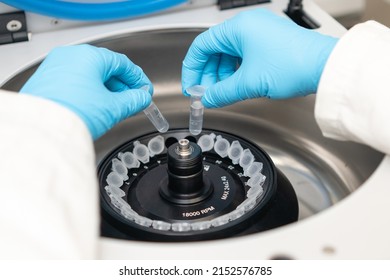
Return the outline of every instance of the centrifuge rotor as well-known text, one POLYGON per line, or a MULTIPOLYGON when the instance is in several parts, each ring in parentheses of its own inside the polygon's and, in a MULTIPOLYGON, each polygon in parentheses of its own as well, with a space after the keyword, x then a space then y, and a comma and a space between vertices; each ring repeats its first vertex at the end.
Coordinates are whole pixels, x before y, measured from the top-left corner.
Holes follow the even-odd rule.
POLYGON ((297 198, 287 179, 277 170, 269 157, 261 148, 246 140, 228 133, 205 130, 195 137, 185 130, 171 130, 164 134, 151 133, 125 143, 109 154, 101 163, 98 169, 101 194, 101 202, 103 214, 102 235, 127 239, 135 239, 155 241, 182 241, 215 239, 257 232, 283 225, 297 220, 298 214, 297 198))

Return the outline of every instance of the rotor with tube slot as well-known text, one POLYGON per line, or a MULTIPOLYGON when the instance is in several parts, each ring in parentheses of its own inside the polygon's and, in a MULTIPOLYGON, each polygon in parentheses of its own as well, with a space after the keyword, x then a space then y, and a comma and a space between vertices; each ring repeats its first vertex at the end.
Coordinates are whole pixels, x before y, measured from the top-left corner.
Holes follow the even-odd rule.
POLYGON ((194 138, 187 130, 172 130, 162 135, 155 133, 145 135, 124 144, 108 155, 101 163, 98 170, 101 195, 101 203, 103 216, 102 235, 116 238, 158 241, 184 241, 216 239, 247 234, 271 229, 297 220, 298 214, 298 205, 296 196, 290 184, 281 172, 276 169, 268 155, 259 147, 244 139, 224 132, 204 130, 194 138))

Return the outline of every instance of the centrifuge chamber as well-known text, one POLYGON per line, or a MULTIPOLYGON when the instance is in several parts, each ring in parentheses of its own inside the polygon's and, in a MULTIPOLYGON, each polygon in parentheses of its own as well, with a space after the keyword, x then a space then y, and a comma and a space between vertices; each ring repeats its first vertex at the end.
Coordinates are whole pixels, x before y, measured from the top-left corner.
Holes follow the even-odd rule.
MULTIPOLYGON (((253 99, 220 109, 206 109, 204 115, 204 127, 208 129, 228 132, 250 140, 262 148, 269 154, 276 165, 288 178, 298 195, 300 219, 311 216, 335 204, 357 189, 373 172, 383 157, 383 155, 365 146, 349 142, 334 141, 323 137, 314 119, 314 107, 315 95, 288 100, 253 99)), ((96 42, 95 45, 105 47, 125 54, 142 67, 155 86, 155 102, 169 122, 171 129, 188 127, 189 109, 189 100, 181 94, 181 62, 191 42, 202 29, 176 29, 144 32, 96 42)), ((142 113, 121 123, 95 143, 97 162, 115 147, 125 141, 155 130, 142 113)))
MULTIPOLYGON (((381 196, 371 192, 368 188, 385 184, 380 171, 373 173, 379 166, 379 170, 390 163, 383 159, 383 155, 366 146, 350 142, 339 142, 323 137, 314 119, 315 94, 305 97, 286 100, 274 100, 264 99, 248 100, 225 108, 204 110, 204 128, 210 131, 221 131, 247 139, 267 152, 276 166, 289 180, 297 194, 299 205, 299 221, 294 223, 274 229, 244 236, 208 241, 167 243, 131 241, 108 238, 101 238, 101 258, 154 259, 173 258, 254 258, 361 258, 383 257, 384 252, 380 252, 368 244, 360 247, 356 246, 361 238, 370 239, 371 230, 358 228, 363 222, 362 208, 376 209, 375 196, 381 196)), ((207 24, 197 25, 191 22, 190 27, 173 27, 157 28, 153 25, 128 32, 113 32, 117 35, 103 36, 93 35, 88 43, 125 54, 137 64, 142 67, 153 83, 155 88, 154 101, 167 119, 171 129, 182 129, 188 127, 189 100, 181 94, 181 63, 192 40, 202 31, 207 24)), ((141 113, 122 122, 95 142, 96 162, 97 167, 106 156, 123 143, 154 131, 153 127, 145 115, 141 113)), ((3 84, 2 88, 17 91, 34 71, 36 64, 23 69, 3 84)), ((375 223, 370 228, 379 232, 381 222, 375 223)), ((314 8, 314 13, 328 18, 314 8)), ((34 61, 41 61, 38 55, 34 61)))

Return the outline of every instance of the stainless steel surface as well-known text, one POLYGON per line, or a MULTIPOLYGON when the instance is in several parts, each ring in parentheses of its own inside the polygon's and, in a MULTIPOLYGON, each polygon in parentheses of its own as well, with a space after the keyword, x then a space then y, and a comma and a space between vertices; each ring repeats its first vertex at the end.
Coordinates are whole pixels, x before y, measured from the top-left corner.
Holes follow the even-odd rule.
MULTIPOLYGON (((306 218, 327 208, 336 203, 358 188, 373 172, 383 157, 383 155, 365 146, 349 142, 338 142, 323 137, 314 119, 314 107, 315 95, 307 97, 280 101, 262 99, 246 101, 220 109, 204 110, 204 128, 224 131, 241 136, 257 144, 268 152, 275 163, 289 179, 298 195, 300 207, 300 219, 306 218)), ((176 29, 174 30, 161 30, 130 34, 95 42, 95 45, 108 48, 125 54, 143 68, 155 86, 154 100, 170 124, 170 128, 188 128, 189 106, 189 99, 182 95, 180 82, 181 64, 190 43, 201 30, 193 29, 176 29)), ((141 113, 120 123, 95 143, 95 148, 98 162, 115 147, 126 141, 155 130, 145 115, 141 113)), ((18 75, 4 85, 5 89, 18 90, 33 72, 33 67, 18 75)))

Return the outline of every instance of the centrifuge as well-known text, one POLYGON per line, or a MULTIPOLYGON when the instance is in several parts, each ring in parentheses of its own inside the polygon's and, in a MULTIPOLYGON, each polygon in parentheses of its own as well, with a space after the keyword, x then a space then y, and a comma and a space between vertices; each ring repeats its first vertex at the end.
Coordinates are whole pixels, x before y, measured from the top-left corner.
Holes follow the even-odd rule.
POLYGON ((0 18, 3 25, 0 49, 0 84, 3 89, 18 91, 51 49, 56 46, 86 43, 124 53, 143 69, 154 84, 154 102, 169 123, 169 130, 161 134, 142 113, 123 121, 95 142, 96 166, 100 192, 101 218, 100 259, 352 259, 389 259, 390 211, 390 188, 388 188, 390 159, 367 146, 349 142, 340 142, 323 137, 314 119, 315 95, 287 100, 249 100, 219 109, 205 109, 202 130, 191 134, 188 126, 190 107, 189 99, 181 94, 181 63, 192 40, 202 31, 231 17, 242 11, 262 7, 325 34, 341 37, 346 30, 312 1, 216 1, 209 0, 177 1, 134 1, 131 9, 121 6, 125 1, 104 1, 98 5, 95 1, 57 1, 42 7, 33 1, 22 4, 11 1, 2 1, 14 6, 0 5, 0 18), (60 2, 67 6, 58 7, 55 2, 60 2))

